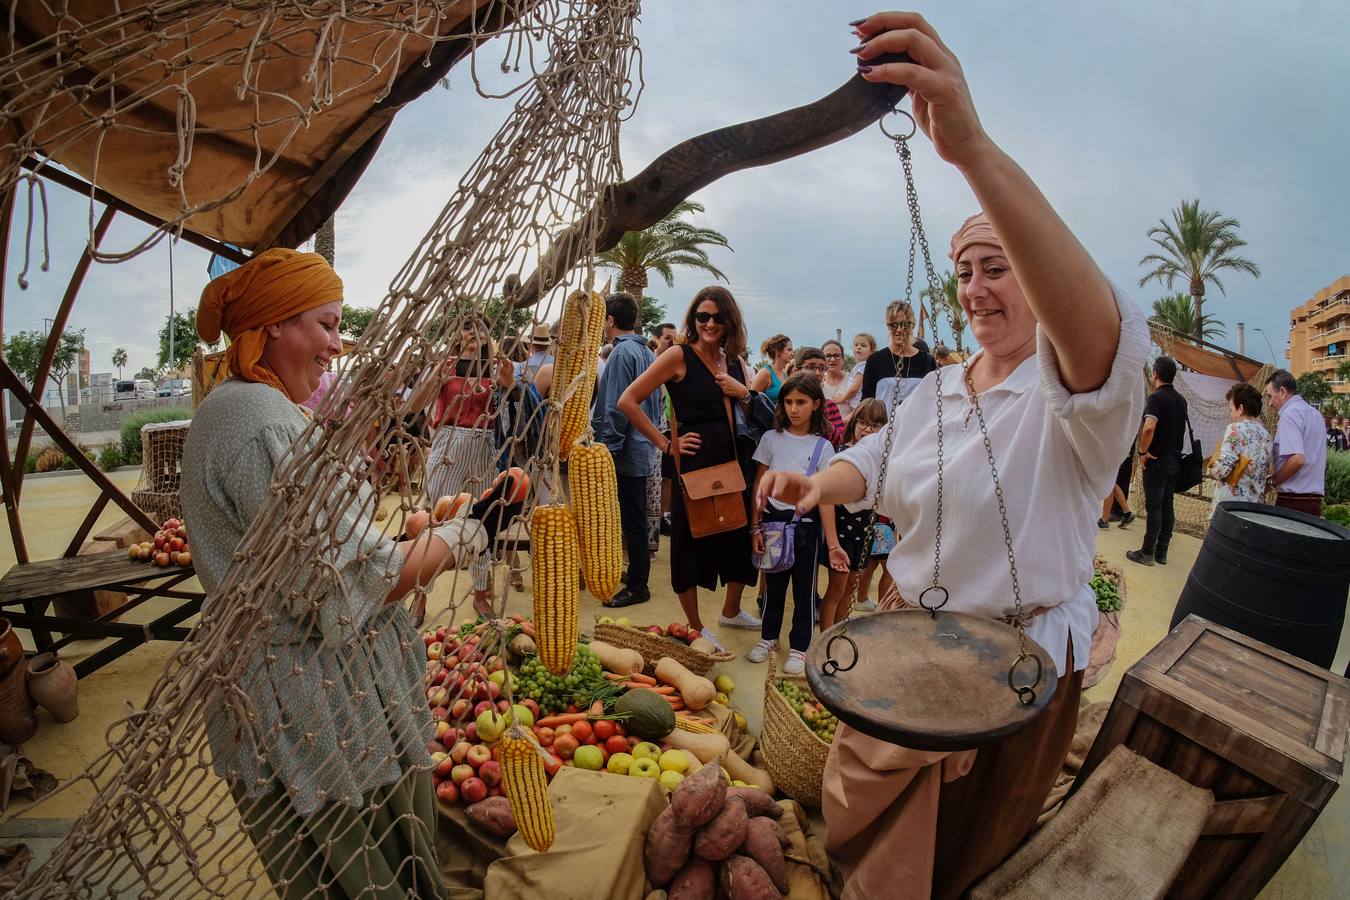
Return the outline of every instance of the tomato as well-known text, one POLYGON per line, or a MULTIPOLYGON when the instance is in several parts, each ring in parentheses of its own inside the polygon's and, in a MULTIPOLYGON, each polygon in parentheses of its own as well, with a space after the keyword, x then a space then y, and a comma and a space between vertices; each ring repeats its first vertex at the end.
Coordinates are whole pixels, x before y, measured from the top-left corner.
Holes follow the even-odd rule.
POLYGON ((604 742, 604 749, 611 755, 617 753, 626 753, 630 747, 627 738, 619 735, 613 735, 604 742))
POLYGON ((615 722, 613 723, 615 730, 615 734, 622 736, 627 737, 627 732, 623 724, 615 722))
POLYGON ((606 720, 602 719, 595 722, 592 728, 595 738, 601 743, 606 742, 608 738, 616 734, 616 724, 611 720, 606 720))
POLYGON ((593 743, 593 729, 589 722, 585 721, 581 721, 572 726, 571 733, 579 743, 584 744, 593 743))
POLYGON ((553 751, 566 760, 570 760, 580 745, 574 735, 561 735, 555 738, 553 751))
POLYGON ((545 761, 546 776, 551 779, 563 765, 563 761, 552 753, 547 753, 545 761))

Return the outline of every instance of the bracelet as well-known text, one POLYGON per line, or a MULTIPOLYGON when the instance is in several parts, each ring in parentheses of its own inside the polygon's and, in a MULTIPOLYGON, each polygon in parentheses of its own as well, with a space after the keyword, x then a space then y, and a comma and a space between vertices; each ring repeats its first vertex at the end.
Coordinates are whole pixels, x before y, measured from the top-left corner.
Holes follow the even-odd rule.
POLYGON ((842 550, 842 547, 840 545, 830 546, 827 545, 827 549, 829 552, 833 552, 837 550, 842 550))
POLYGON ((762 534, 762 526, 756 523, 751 525, 748 532, 752 535, 762 534))

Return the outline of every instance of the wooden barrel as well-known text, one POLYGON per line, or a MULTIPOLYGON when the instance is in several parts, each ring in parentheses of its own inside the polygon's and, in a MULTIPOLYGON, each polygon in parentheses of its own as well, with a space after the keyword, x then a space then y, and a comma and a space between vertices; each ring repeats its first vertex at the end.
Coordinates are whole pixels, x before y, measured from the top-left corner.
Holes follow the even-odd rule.
POLYGON ((1171 619, 1173 628, 1191 613, 1230 628, 1325 668, 1332 664, 1342 627, 1350 584, 1350 530, 1329 521, 1305 513, 1261 504, 1228 501, 1219 505, 1171 619))

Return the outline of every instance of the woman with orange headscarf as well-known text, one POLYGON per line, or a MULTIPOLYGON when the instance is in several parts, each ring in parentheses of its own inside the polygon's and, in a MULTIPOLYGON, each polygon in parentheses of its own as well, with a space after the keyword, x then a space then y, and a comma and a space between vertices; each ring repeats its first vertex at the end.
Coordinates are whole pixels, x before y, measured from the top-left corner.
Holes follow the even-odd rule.
POLYGON ((878 512, 893 519, 898 539, 886 562, 897 588, 881 602, 884 609, 913 604, 932 581, 939 536, 932 510, 942 508, 940 573, 949 611, 1005 619, 1014 611, 1014 582, 1008 559, 1014 553, 1029 637, 1046 649, 1057 670, 1057 690, 1039 717, 1021 730, 968 751, 924 752, 881 741, 840 724, 826 763, 822 795, 828 850, 846 878, 843 898, 957 897, 1011 853, 1034 825, 1074 736, 1082 679, 1097 618, 1092 579, 1097 511, 1131 440, 1143 404, 1137 381, 1149 346, 1143 316, 1105 277, 1026 173, 982 130, 960 64, 930 25, 915 13, 892 12, 851 23, 862 44, 854 49, 863 79, 907 85, 915 119, 942 158, 959 169, 984 210, 959 227, 950 244, 960 302, 981 349, 964 363, 927 373, 885 428, 836 456, 829 467, 808 479, 800 473, 773 472, 760 479, 757 503, 772 496, 803 511, 824 503, 870 505, 878 489, 883 457, 890 451, 878 512), (905 52, 906 62, 882 62, 878 56, 905 52))
MULTIPOLYGON (((427 744, 435 734, 424 691, 425 648, 399 600, 446 568, 471 562, 484 551, 492 535, 480 518, 485 503, 474 504, 474 514, 436 526, 417 540, 393 541, 382 535, 370 517, 376 503, 366 482, 346 476, 340 494, 356 498, 337 513, 322 501, 314 516, 323 536, 310 564, 299 566, 266 614, 264 643, 254 650, 243 675, 206 717, 213 767, 231 788, 243 824, 280 896, 445 897, 434 853, 435 805, 427 744)), ((234 553, 259 513, 273 500, 276 468, 310 423, 299 404, 310 397, 341 345, 338 335, 343 293, 342 281, 319 255, 274 248, 206 286, 197 312, 198 331, 208 343, 227 335, 230 378, 211 391, 195 412, 182 463, 182 507, 191 528, 195 567, 208 596, 203 611, 231 600, 216 593, 234 563, 234 553)))

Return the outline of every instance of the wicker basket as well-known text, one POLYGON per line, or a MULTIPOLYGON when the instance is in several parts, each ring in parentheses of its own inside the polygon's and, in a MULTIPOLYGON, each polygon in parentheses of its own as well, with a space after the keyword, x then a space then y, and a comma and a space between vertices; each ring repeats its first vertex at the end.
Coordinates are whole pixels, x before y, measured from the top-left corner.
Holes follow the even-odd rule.
POLYGON ((714 665, 732 660, 736 656, 728 652, 709 654, 695 650, 673 639, 658 636, 636 628, 611 624, 596 624, 594 628, 594 638, 614 646, 635 650, 642 656, 648 670, 653 669, 657 661, 663 657, 671 657, 697 675, 706 675, 714 665))
POLYGON ((1089 657, 1082 684, 1084 690, 1101 682, 1109 672, 1115 660, 1121 630, 1120 615, 1126 605, 1126 583, 1122 571, 1098 555, 1094 560, 1094 571, 1115 584, 1121 607, 1118 611, 1100 614, 1097 626, 1094 632, 1089 657))
MULTIPOLYGON (((763 723, 760 738, 760 750, 764 765, 777 789, 803 805, 815 808, 820 808, 823 776, 829 745, 819 738, 795 712, 777 686, 776 659, 770 654, 765 684, 763 723)), ((810 691, 805 675, 783 675, 781 679, 793 682, 810 691)))

